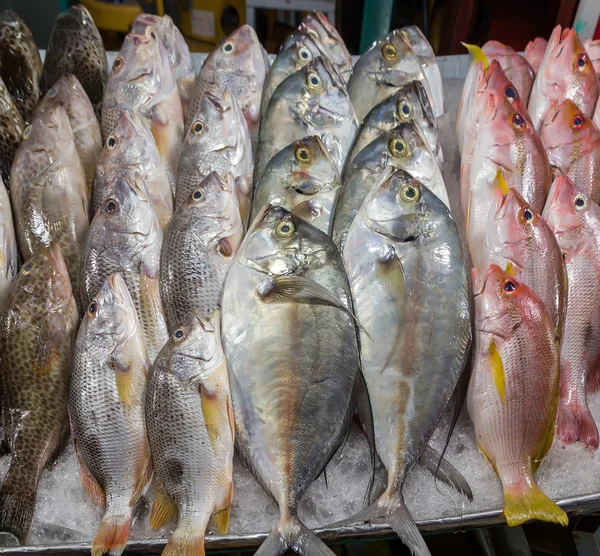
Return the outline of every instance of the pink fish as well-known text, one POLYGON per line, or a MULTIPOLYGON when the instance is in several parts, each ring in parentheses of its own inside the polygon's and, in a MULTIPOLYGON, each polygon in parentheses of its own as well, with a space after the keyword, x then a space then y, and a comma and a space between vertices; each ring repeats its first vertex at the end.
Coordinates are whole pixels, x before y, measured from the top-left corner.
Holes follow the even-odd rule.
POLYGON ((600 75, 600 39, 594 40, 589 39, 584 41, 583 45, 593 65, 597 75, 600 75))
POLYGON ((537 75, 548 44, 547 40, 541 37, 538 37, 529 42, 525 48, 524 52, 524 56, 531 66, 537 75))

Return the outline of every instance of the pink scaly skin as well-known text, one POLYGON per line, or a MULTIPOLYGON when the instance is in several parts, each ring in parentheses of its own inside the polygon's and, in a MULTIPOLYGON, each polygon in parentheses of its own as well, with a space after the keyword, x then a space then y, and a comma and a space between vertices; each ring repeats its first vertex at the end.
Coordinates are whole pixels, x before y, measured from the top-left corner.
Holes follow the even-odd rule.
POLYGON ((596 203, 600 203, 600 130, 595 126, 590 118, 585 116, 573 101, 566 99, 558 107, 548 113, 541 130, 541 139, 548 155, 550 165, 558 168, 562 174, 568 175, 577 186, 581 190, 596 203))
POLYGON ((508 79, 514 84, 525 104, 528 103, 535 76, 535 72, 527 60, 512 48, 498 41, 488 41, 482 48, 489 61, 497 60, 504 71, 508 79))
POLYGON ((584 41, 583 45, 587 52, 593 65, 597 75, 600 75, 600 39, 594 40, 589 39, 584 41))
POLYGON ((538 73, 542 61, 548 44, 547 40, 541 37, 538 37, 526 45, 524 52, 524 57, 529 63, 536 74, 538 73))
POLYGON ((540 131, 544 118, 551 109, 567 98, 573 100, 586 116, 591 117, 600 93, 600 87, 595 70, 575 30, 557 26, 551 36, 543 59, 533 86, 528 108, 535 128, 540 131))
POLYGON ((558 416, 558 436, 564 445, 580 441, 594 452, 599 446, 598 430, 587 404, 588 382, 597 383, 597 362, 600 355, 600 281, 600 207, 592 201, 565 176, 560 176, 553 184, 544 213, 544 217, 555 234, 564 254, 568 277, 568 305, 561 354, 560 398, 558 416))

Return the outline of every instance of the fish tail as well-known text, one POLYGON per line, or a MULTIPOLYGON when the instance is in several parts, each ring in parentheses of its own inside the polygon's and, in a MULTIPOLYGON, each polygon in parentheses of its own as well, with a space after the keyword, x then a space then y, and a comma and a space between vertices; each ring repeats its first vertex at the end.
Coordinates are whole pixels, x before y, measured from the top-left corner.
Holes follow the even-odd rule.
POLYGON ((35 486, 29 489, 27 485, 15 484, 8 475, 0 490, 0 531, 10 533, 16 537, 21 545, 26 544, 27 538, 35 509, 36 497, 36 491, 35 486))
POLYGON ((91 556, 99 556, 108 553, 112 556, 120 556, 124 550, 129 537, 131 522, 131 516, 115 515, 105 515, 101 522, 91 547, 91 556))
POLYGON ((504 515, 509 526, 516 526, 533 519, 558 524, 564 526, 568 526, 568 518, 565 512, 553 501, 540 490, 538 486, 534 482, 531 486, 515 488, 504 487, 504 515))
POLYGON ((178 534, 176 530, 175 532, 169 539, 162 553, 162 556, 205 556, 205 549, 204 542, 205 538, 204 531, 188 531, 182 534, 178 534))
POLYGON ((255 556, 279 556, 285 553, 290 548, 302 556, 334 556, 334 554, 323 541, 318 538, 312 531, 302 524, 296 516, 292 516, 283 517, 256 552, 255 556))
POLYGON ((557 424, 557 434, 562 443, 566 445, 571 444, 578 441, 582 441, 588 449, 595 451, 599 445, 599 433, 593 417, 588 407, 579 405, 577 407, 564 403, 559 404, 557 424))

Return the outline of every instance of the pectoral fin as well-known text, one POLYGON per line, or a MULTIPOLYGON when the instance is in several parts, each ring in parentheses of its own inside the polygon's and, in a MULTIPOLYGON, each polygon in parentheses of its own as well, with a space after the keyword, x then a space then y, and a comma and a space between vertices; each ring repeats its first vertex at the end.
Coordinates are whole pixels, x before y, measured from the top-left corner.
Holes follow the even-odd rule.
POLYGON ((499 396, 503 403, 506 403, 505 396, 505 372, 502 360, 499 352, 494 341, 492 341, 489 350, 489 354, 492 377, 499 396))
POLYGON ((144 331, 147 342, 147 346, 151 361, 152 361, 168 340, 168 335, 160 292, 159 287, 159 280, 158 273, 149 271, 143 264, 140 273, 141 316, 141 324, 144 331))
POLYGON ((218 437, 222 428, 224 427, 223 418, 224 420, 223 402, 217 392, 204 384, 200 384, 199 388, 201 399, 203 416, 206 429, 214 452, 216 453, 218 437))
POLYGON ((167 494, 161 483, 157 480, 155 480, 155 497, 149 519, 149 523, 153 530, 157 530, 177 516, 177 508, 167 494))
POLYGON ((489 68, 489 62, 484 52, 481 47, 474 45, 468 44, 463 42, 462 45, 467 49, 469 53, 472 57, 475 62, 481 62, 483 65, 485 71, 489 68))

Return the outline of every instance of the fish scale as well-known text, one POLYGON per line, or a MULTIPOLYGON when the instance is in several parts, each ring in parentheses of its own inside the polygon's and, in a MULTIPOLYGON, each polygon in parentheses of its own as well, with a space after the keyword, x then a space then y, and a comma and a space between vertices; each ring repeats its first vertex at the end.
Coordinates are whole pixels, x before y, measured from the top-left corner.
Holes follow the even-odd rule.
POLYGON ((25 128, 25 124, 21 115, 2 79, 0 77, 0 175, 5 186, 10 190, 10 176, 12 163, 18 147, 21 142, 23 134, 25 128))

